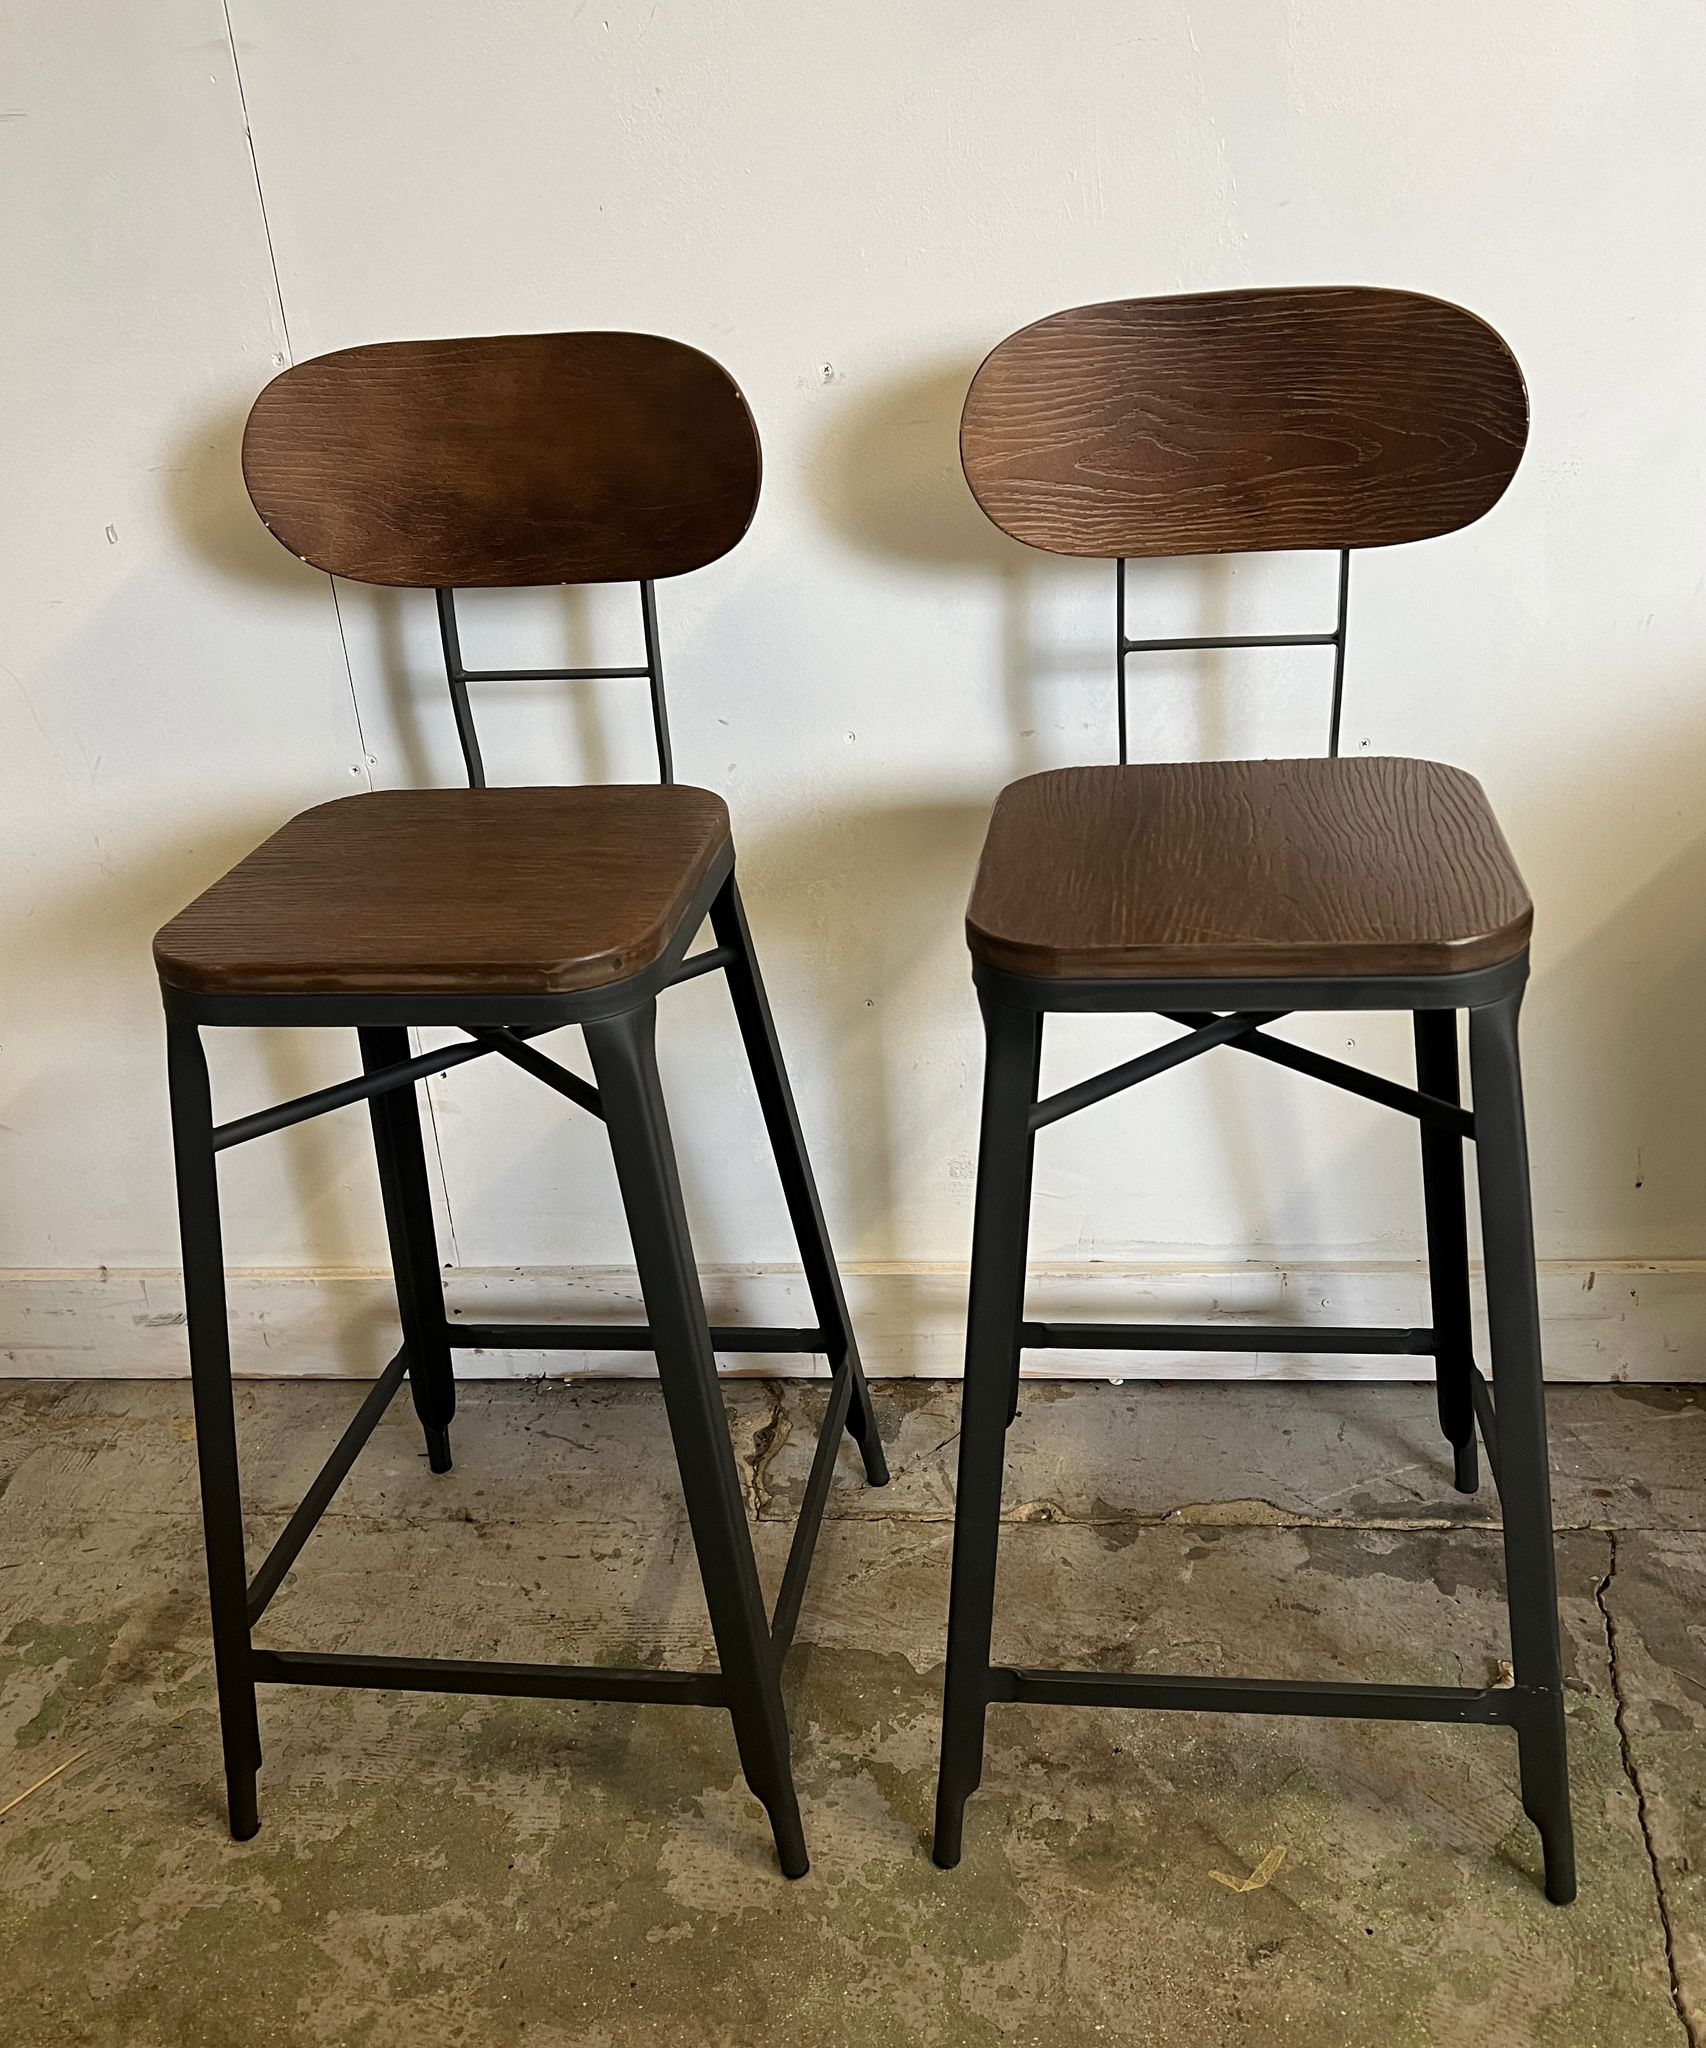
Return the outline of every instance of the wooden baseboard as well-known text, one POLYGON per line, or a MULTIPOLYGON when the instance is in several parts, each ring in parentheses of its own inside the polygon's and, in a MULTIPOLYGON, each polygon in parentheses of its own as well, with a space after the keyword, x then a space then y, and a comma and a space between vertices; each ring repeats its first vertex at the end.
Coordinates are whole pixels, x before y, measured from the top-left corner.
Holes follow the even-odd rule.
MULTIPOLYGON (((1425 1278, 1418 1264, 1393 1262, 1304 1265, 1092 1265, 1033 1268, 1026 1308, 1037 1319, 1409 1324, 1427 1321, 1425 1278)), ((0 1270, 0 1373, 23 1377, 175 1377, 187 1371, 181 1277, 173 1270, 0 1270)), ((1706 1381, 1706 1261, 1655 1263, 1545 1263, 1540 1270, 1548 1375, 1559 1380, 1706 1381)), ((234 1369, 242 1376, 368 1377, 379 1369, 398 1341, 388 1277, 371 1271, 236 1270, 229 1280, 234 1369)), ((844 1277, 868 1373, 878 1377, 955 1376, 961 1370, 965 1269, 946 1265, 848 1266, 844 1277)), ((473 1320, 642 1320, 634 1274, 623 1268, 521 1269, 451 1269, 445 1279, 452 1316, 473 1320)), ((1428 1375, 1427 1360, 1252 1352, 1213 1354, 1031 1353, 1027 1373, 1068 1378, 1414 1378, 1428 1375)), ((710 1314, 717 1322, 808 1323, 812 1314, 800 1273, 785 1268, 710 1268, 703 1277, 710 1314)), ((646 1354, 613 1353, 463 1352, 457 1370, 470 1379, 576 1373, 649 1376, 646 1354)), ((810 1375, 822 1361, 741 1354, 723 1360, 727 1371, 810 1375)))

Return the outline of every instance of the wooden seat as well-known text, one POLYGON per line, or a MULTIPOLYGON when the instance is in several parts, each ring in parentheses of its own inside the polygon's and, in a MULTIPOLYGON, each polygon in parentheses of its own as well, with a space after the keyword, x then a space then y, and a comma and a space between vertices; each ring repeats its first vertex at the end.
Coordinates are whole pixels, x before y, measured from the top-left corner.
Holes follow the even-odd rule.
POLYGON ((728 810, 719 795, 693 787, 644 785, 376 792, 328 802, 295 817, 163 928, 153 949, 162 982, 190 992, 239 994, 556 994, 607 986, 657 961, 729 840, 728 810))
POLYGON ((1491 966, 1519 954, 1527 942, 1532 906, 1479 782, 1462 770, 1423 760, 1354 758, 1079 767, 1033 775, 1008 787, 997 801, 966 917, 973 957, 997 969, 1046 979, 1230 978, 1257 976, 1429 975, 1491 966))

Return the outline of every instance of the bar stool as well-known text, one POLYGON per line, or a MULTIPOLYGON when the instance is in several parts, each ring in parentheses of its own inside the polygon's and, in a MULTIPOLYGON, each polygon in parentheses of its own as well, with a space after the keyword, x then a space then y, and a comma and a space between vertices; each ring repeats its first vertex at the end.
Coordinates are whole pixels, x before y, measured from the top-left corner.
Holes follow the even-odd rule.
POLYGON ((962 462, 972 493, 993 524, 1035 548, 1116 561, 1120 762, 1033 775, 1005 789, 995 807, 966 918, 986 1045, 935 1848, 942 1867, 959 1861, 965 1803, 980 1781, 986 1708, 1001 1701, 1491 1723, 1516 1731, 1523 1805, 1542 1837, 1547 1896, 1564 1904, 1575 1890, 1531 1210, 1517 1035, 1531 915, 1528 895, 1479 785, 1462 771, 1424 761, 1337 757, 1351 550, 1447 534, 1485 514, 1508 486, 1526 443, 1527 403, 1519 368, 1496 333, 1461 309, 1406 292, 1326 289, 1245 291, 1082 307, 1042 320, 998 345, 972 381, 962 424, 962 462), (1005 1433, 1015 1411, 1022 1349, 1241 1349, 1432 1355, 1457 1486, 1476 1490, 1476 1422, 1501 1498, 1514 1684, 1487 1688, 1314 1683, 1010 1668, 990 1663, 1005 1433), (1423 1330, 1193 1327, 1026 1321, 1023 1299, 1032 1156, 1039 1129, 1223 1044, 1408 1113, 1420 1123, 1433 1326, 1423 1330), (1314 644, 1335 650, 1330 752, 1322 759, 1126 765, 1127 657, 1149 650, 1314 644), (1338 553, 1337 623, 1332 633, 1145 640, 1126 637, 1125 559, 1304 548, 1338 553), (1043 1021, 1050 1012, 1150 1013, 1186 1028, 1168 1044, 1038 1100, 1043 1021), (1289 1011, 1413 1011, 1418 1087, 1406 1088, 1267 1035, 1289 1011), (1475 1139, 1491 1342, 1491 1388, 1472 1359, 1462 1143, 1475 1139), (1466 1011, 1474 1109, 1460 1103, 1456 1011, 1466 1011))
POLYGON ((154 942, 164 1004, 197 1441, 230 1826, 238 1840, 257 1832, 258 1682, 693 1704, 729 1712, 746 1781, 768 1811, 783 1871, 807 1870, 780 1684, 844 1427, 876 1486, 888 1477, 848 1312, 736 883, 727 809, 716 794, 673 784, 651 582, 712 562, 742 538, 758 500, 759 443, 742 395, 722 367, 690 347, 647 335, 585 333, 390 344, 350 349, 287 370, 257 400, 244 438, 244 478, 261 517, 285 547, 329 574, 436 591, 452 698, 472 788, 352 795, 299 815, 168 924, 154 942), (380 1416, 406 1376, 435 1474, 449 1471, 455 1349, 503 1347, 654 1350, 720 1668, 695 1672, 339 1654, 255 1646, 252 1631, 380 1416), (264 1562, 248 1576, 235 1438, 216 1163, 222 1150, 360 1100, 369 1104, 403 1341, 264 1562), (649 1323, 617 1326, 451 1323, 444 1307, 415 1083, 467 1060, 504 1057, 607 1124, 649 1323), (457 643, 453 588, 639 580, 647 663, 638 669, 529 671, 528 676, 631 675, 649 680, 662 785, 486 789, 467 684, 517 672, 465 670, 457 643), (708 1327, 653 1048, 657 997, 708 971, 725 974, 813 1298, 812 1327, 708 1327), (826 1353, 833 1387, 774 1611, 766 1619, 716 1373, 717 1350, 826 1353), (362 1074, 292 1101, 215 1124, 202 1031, 233 1026, 355 1028, 362 1074), (569 1024, 583 1029, 596 1086, 551 1060, 534 1041, 569 1024), (417 1055, 408 1034, 413 1026, 455 1027, 460 1042, 417 1055), (688 951, 707 916, 716 943, 688 951))

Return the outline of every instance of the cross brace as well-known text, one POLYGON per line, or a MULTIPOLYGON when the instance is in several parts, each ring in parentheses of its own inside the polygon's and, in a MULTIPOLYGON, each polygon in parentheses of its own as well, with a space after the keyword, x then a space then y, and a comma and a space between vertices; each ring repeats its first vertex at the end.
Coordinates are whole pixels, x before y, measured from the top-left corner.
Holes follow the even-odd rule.
MULTIPOLYGON (((215 1127, 212 1136, 214 1151, 221 1151, 308 1120, 326 1112, 378 1096, 479 1058, 498 1053, 592 1114, 603 1116, 596 1088, 532 1047, 527 1041, 566 1027, 565 1023, 516 1028, 476 1027, 468 1032, 471 1043, 442 1047, 399 1063, 334 1084, 215 1127)), ((719 945, 684 961, 671 978, 669 987, 730 966, 734 958, 733 948, 719 945)))
POLYGON ((1280 1020, 1284 1013, 1236 1013, 1224 1016, 1206 1012, 1168 1013, 1168 1021, 1191 1027, 1184 1036, 1039 1101, 1029 1113, 1033 1131, 1197 1057, 1220 1044, 1259 1057, 1473 1140, 1475 1133, 1473 1112, 1441 1098, 1397 1084, 1325 1055, 1266 1036, 1264 1027, 1280 1020))

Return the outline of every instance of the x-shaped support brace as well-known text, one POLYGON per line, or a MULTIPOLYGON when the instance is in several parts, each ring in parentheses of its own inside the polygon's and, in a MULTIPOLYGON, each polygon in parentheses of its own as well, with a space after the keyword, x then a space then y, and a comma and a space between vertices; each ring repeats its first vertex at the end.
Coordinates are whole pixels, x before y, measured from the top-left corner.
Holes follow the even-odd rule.
POLYGON ((1378 1077, 1342 1061, 1267 1036, 1264 1029, 1289 1013, 1165 1013, 1169 1021, 1190 1027, 1186 1035, 1034 1104, 1029 1125, 1034 1131, 1223 1045, 1251 1054, 1472 1140, 1476 1136, 1473 1112, 1455 1103, 1378 1077))

